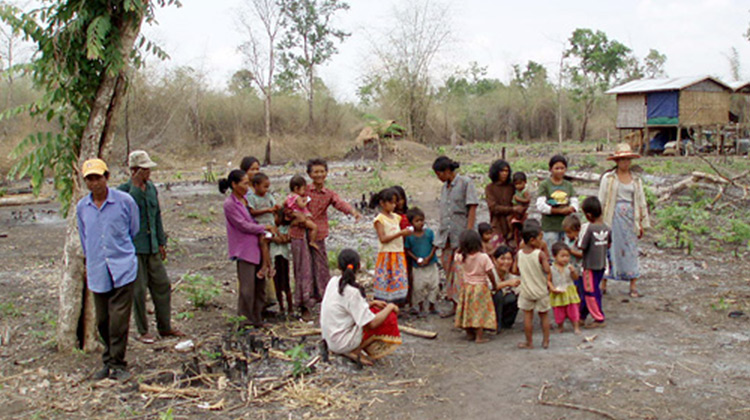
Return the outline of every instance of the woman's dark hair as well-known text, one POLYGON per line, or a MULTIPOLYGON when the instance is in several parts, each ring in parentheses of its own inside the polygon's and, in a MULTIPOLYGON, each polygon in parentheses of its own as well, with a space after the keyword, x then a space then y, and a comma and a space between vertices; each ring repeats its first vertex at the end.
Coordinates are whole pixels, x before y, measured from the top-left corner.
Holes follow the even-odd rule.
POLYGON ((328 168, 327 161, 321 158, 314 158, 309 160, 308 159, 306 166, 307 173, 310 174, 313 166, 323 166, 327 172, 328 168))
POLYGON ((434 162, 432 166, 433 171, 438 172, 442 172, 448 170, 454 171, 461 167, 459 163, 454 161, 446 156, 439 156, 434 162))
POLYGON ((465 258, 474 253, 481 251, 483 247, 481 237, 478 232, 472 229, 467 229, 462 232, 459 237, 459 251, 463 256, 465 258))
POLYGON ((493 184, 499 180, 499 175, 502 170, 506 168, 508 169, 508 177, 503 185, 509 184, 511 179, 512 171, 510 165, 504 160, 501 159, 494 161, 491 165, 489 169, 489 176, 493 184))
POLYGON ((373 195, 369 204, 369 207, 373 209, 377 208, 381 202, 388 202, 396 200, 398 197, 397 191, 393 188, 386 188, 373 195))
POLYGON ((593 196, 589 196, 583 201, 582 206, 582 210, 585 214, 589 214, 595 219, 600 217, 602 213, 602 208, 601 203, 598 198, 599 197, 593 196))
POLYGON ((303 187, 307 185, 307 183, 305 179, 302 175, 294 175, 290 180, 289 185, 290 191, 292 191, 293 192, 296 188, 303 187))
POLYGON ((269 179, 269 177, 265 174, 261 172, 257 172, 253 177, 251 181, 254 186, 262 184, 265 181, 269 179))
POLYGON ((527 181, 527 177, 525 173, 520 171, 514 173, 512 179, 512 183, 522 182, 526 182, 527 181))
POLYGON ((401 214, 406 214, 409 208, 408 207, 408 201, 407 196, 405 190, 401 186, 397 185, 392 187, 397 193, 399 198, 404 200, 404 206, 403 210, 401 214))
POLYGON ((486 233, 492 232, 492 227, 489 223, 483 222, 478 224, 477 229, 480 235, 481 236, 482 236, 486 233))
POLYGON ((245 175, 246 177, 246 171, 245 171, 239 169, 235 169, 230 172, 227 178, 223 178, 218 181, 219 190, 223 195, 228 189, 232 188, 232 185, 240 182, 245 175))
POLYGON ((283 206, 275 212, 275 216, 276 214, 278 216, 280 221, 279 226, 286 226, 291 224, 291 220, 286 216, 288 215, 286 206, 283 206))
POLYGON ((557 154, 551 157, 548 164, 550 171, 555 164, 560 162, 564 164, 566 168, 568 167, 568 163, 567 158, 562 155, 557 154))
POLYGON ((497 259, 504 255, 508 253, 512 253, 510 254, 513 255, 513 250, 509 247, 506 245, 502 245, 497 248, 493 254, 494 259, 497 259))
POLYGON ((247 172, 254 163, 258 163, 260 167, 260 161, 256 158, 253 156, 247 156, 242 159, 240 164, 240 168, 242 171, 247 172))
POLYGON ((339 294, 343 295, 346 285, 351 286, 355 288, 359 291, 363 298, 365 298, 365 292, 361 285, 356 282, 356 273, 359 269, 360 265, 360 256, 355 250, 347 248, 341 251, 338 257, 338 266, 342 273, 342 275, 339 281, 338 290, 339 294))
POLYGON ((413 224, 414 219, 419 218, 425 219, 425 215, 423 211, 419 208, 417 207, 413 207, 406 212, 406 216, 408 220, 411 224, 413 224))
POLYGON ((570 247, 569 249, 568 245, 561 241, 555 242, 552 246, 551 250, 553 257, 555 257, 562 251, 566 251, 570 252, 570 247))

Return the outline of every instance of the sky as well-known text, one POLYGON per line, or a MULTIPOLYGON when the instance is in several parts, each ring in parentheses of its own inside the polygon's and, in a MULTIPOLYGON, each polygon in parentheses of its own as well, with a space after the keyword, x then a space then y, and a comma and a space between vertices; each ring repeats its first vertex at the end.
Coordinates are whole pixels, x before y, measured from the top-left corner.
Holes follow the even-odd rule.
MULTIPOLYGON (((523 0, 441 0, 449 11, 451 39, 438 58, 435 73, 437 81, 473 61, 487 68, 487 76, 509 82, 513 66, 532 60, 545 65, 551 78, 557 77, 561 54, 571 33, 578 27, 599 30, 632 49, 635 55, 642 59, 652 47, 668 57, 664 68, 669 76, 713 75, 727 81, 731 81, 728 58, 732 46, 739 52, 742 80, 750 79, 750 42, 744 36, 750 23, 750 3, 745 0, 523 0)), ((242 67, 242 59, 236 48, 244 39, 235 18, 247 0, 182 0, 182 8, 170 7, 157 10, 158 25, 143 28, 147 37, 158 42, 172 57, 167 63, 151 63, 156 67, 191 66, 206 72, 214 88, 225 89, 230 76, 242 67)), ((339 53, 320 69, 318 74, 339 100, 356 101, 356 89, 369 67, 372 39, 378 39, 387 29, 396 8, 403 9, 416 0, 349 0, 350 10, 338 12, 336 26, 352 34, 339 47, 339 53)))

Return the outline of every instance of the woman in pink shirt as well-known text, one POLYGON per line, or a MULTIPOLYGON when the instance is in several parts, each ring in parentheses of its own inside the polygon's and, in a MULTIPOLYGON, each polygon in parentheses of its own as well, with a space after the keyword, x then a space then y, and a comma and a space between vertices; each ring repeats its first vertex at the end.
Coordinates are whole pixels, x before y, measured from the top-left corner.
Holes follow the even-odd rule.
POLYGON ((256 222, 249 212, 246 196, 250 186, 247 174, 241 170, 232 170, 227 177, 219 180, 219 190, 223 193, 231 189, 231 193, 224 202, 224 210, 226 221, 229 258, 236 261, 239 284, 238 309, 238 315, 246 317, 243 326, 250 325, 257 327, 264 327, 261 315, 265 299, 265 279, 256 276, 261 260, 259 237, 266 233, 266 227, 256 222))

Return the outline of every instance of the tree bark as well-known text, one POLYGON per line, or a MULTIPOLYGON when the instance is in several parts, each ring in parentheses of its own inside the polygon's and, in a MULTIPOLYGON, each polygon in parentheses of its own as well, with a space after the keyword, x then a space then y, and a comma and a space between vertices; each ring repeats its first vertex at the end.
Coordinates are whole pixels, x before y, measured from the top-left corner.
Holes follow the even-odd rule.
MULTIPOLYGON (((69 351, 75 348, 81 348, 87 351, 95 350, 98 346, 92 292, 87 289, 84 260, 77 227, 76 203, 83 195, 82 186, 83 180, 79 169, 86 159, 106 156, 114 134, 115 121, 126 86, 124 76, 126 67, 113 76, 105 72, 95 98, 86 127, 81 138, 78 164, 73 170, 73 191, 70 210, 68 214, 66 239, 64 249, 62 274, 59 289, 59 308, 57 334, 58 350, 69 351)), ((119 50, 123 57, 129 57, 143 21, 143 15, 136 20, 124 19, 118 28, 121 35, 119 50)))
POLYGON ((584 112, 582 125, 581 132, 579 140, 580 142, 584 142, 586 138, 587 130, 587 126, 590 114, 593 107, 593 100, 586 102, 584 106, 584 112))
POLYGON ((309 85, 308 100, 308 128, 313 130, 314 124, 313 106, 314 102, 314 73, 311 67, 308 72, 308 81, 309 85))

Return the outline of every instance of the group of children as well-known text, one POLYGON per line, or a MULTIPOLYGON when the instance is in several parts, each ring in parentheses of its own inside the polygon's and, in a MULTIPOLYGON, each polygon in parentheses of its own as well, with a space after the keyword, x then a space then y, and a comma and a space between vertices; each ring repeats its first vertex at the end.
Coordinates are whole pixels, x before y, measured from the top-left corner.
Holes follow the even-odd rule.
MULTIPOLYGON (((526 211, 531 201, 525 174, 517 172, 511 177, 515 190, 512 205, 524 207, 524 212, 510 215, 508 221, 513 230, 510 243, 505 244, 488 223, 480 223, 477 230, 467 229, 460 234, 455 260, 461 288, 456 303, 455 325, 466 330, 468 337, 478 343, 485 342, 484 330, 495 330, 512 325, 518 308, 523 311, 526 341, 518 345, 522 348, 533 348, 532 325, 534 310, 539 314, 543 333, 542 347, 548 348, 550 332, 549 309, 553 310, 555 323, 561 333, 566 319, 571 322, 575 333, 580 333, 580 325, 590 313, 595 321, 586 327, 600 327, 605 325, 598 285, 604 273, 610 238, 609 228, 602 221, 601 202, 594 196, 583 201, 582 211, 589 223, 582 225, 576 214, 577 208, 572 187, 563 177, 568 162, 557 156, 550 161, 551 177, 540 186, 550 193, 538 199, 537 206, 543 214, 542 222, 527 217, 526 211), (512 296, 517 296, 517 304, 507 304, 512 296)), ((414 314, 436 313, 440 284, 435 233, 425 225, 425 213, 418 208, 408 208, 406 194, 402 187, 390 187, 373 195, 370 206, 380 208, 373 222, 379 245, 375 269, 374 294, 376 299, 403 306, 410 302, 414 314)), ((250 211, 259 223, 266 225, 270 233, 261 241, 263 260, 261 274, 273 278, 274 293, 283 313, 285 294, 288 312, 293 308, 289 277, 290 244, 289 228, 293 224, 307 231, 307 244, 314 250, 325 244, 318 237, 320 223, 328 220, 315 220, 308 207, 310 199, 305 178, 297 174, 290 179, 290 192, 283 204, 277 204, 269 192, 270 182, 255 160, 247 169, 253 187, 248 196, 250 211)), ((303 266, 308 260, 294 260, 295 271, 315 272, 317 268, 303 266)), ((304 299, 297 299, 296 304, 306 310, 304 299)), ((342 207, 345 214, 355 212, 342 207)), ((315 299, 320 300, 321 289, 315 299)))

